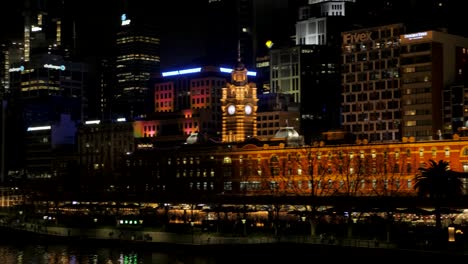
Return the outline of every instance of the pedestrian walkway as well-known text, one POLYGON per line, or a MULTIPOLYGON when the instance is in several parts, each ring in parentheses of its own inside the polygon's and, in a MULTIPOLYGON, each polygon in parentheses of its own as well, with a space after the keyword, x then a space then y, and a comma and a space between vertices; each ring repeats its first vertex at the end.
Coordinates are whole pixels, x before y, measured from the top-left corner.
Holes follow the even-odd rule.
POLYGON ((134 230, 111 228, 90 228, 86 229, 80 228, 71 228, 56 226, 47 226, 30 223, 26 223, 19 226, 3 225, 3 226, 14 229, 44 235, 63 237, 71 237, 91 239, 112 240, 152 243, 164 243, 190 245, 206 245, 229 244, 258 244, 281 243, 302 243, 362 247, 394 248, 396 245, 389 243, 383 243, 372 240, 342 239, 324 239, 318 236, 314 237, 310 236, 269 236, 265 235, 237 236, 236 237, 224 236, 216 234, 195 232, 187 234, 174 233, 148 230, 134 230))
MULTIPOLYGON (((53 237, 71 238, 115 241, 125 243, 146 244, 150 245, 154 243, 197 246, 236 245, 261 245, 278 243, 287 244, 316 245, 367 248, 390 249, 399 249, 406 250, 403 248, 399 248, 397 244, 376 240, 337 238, 326 238, 319 236, 260 236, 256 235, 232 237, 215 234, 195 232, 186 234, 146 230, 134 230, 111 228, 71 228, 56 226, 42 226, 31 223, 26 223, 21 225, 13 225, 1 224, 3 227, 24 232, 29 232, 33 234, 45 235, 53 237)), ((468 255, 468 250, 463 251, 458 253, 468 255)), ((413 250, 424 251, 424 247, 420 249, 410 249, 413 250)))

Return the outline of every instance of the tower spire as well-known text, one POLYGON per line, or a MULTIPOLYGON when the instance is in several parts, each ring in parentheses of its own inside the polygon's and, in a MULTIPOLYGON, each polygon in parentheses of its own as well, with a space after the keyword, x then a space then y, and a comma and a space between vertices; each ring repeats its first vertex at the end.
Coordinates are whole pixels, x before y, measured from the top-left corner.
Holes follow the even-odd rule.
POLYGON ((240 64, 241 60, 241 46, 240 39, 238 39, 238 46, 237 51, 238 55, 237 53, 238 57, 237 60, 240 64))

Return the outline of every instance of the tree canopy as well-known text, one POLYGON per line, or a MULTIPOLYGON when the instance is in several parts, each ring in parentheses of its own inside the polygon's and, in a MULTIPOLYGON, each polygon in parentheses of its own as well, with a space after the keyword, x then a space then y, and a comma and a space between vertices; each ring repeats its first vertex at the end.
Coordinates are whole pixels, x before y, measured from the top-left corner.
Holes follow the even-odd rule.
POLYGON ((462 191, 462 180, 457 176, 461 173, 450 170, 449 161, 440 160, 437 162, 433 160, 429 160, 425 165, 425 166, 418 169, 418 173, 415 178, 415 183, 414 187, 420 196, 434 199, 445 198, 452 198, 460 195, 462 191))

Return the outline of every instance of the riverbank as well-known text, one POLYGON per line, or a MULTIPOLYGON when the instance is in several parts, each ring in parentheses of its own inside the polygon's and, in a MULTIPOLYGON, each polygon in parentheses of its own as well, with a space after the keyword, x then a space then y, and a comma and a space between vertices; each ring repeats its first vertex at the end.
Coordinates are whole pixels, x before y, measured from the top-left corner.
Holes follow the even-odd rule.
POLYGON ((54 226, 40 227, 32 225, 24 225, 17 227, 2 225, 0 229, 1 238, 8 238, 12 241, 34 241, 49 244, 59 243, 66 244, 81 244, 119 248, 137 248, 141 250, 191 251, 203 254, 210 254, 226 252, 273 252, 277 250, 286 251, 294 251, 301 250, 308 251, 312 250, 315 255, 325 255, 338 251, 343 253, 350 257, 367 256, 399 256, 397 257, 425 256, 433 258, 446 257, 468 260, 468 252, 454 248, 436 251, 422 248, 418 249, 409 249, 399 248, 396 244, 370 240, 344 239, 324 240, 319 237, 293 236, 282 236, 276 237, 264 236, 229 237, 225 236, 201 233, 182 234, 147 230, 128 230, 112 228, 70 228, 54 226))
POLYGON ((20 249, 25 244, 38 244, 51 249, 65 245, 72 252, 77 249, 90 248, 112 248, 117 252, 125 252, 130 255, 134 252, 154 257, 153 252, 165 252, 175 256, 188 255, 202 258, 208 256, 219 261, 212 263, 285 263, 310 260, 333 261, 339 260, 352 261, 358 261, 362 263, 389 262, 410 260, 416 257, 420 260, 448 260, 452 261, 461 260, 468 260, 468 256, 455 252, 444 251, 440 252, 417 250, 409 250, 394 248, 373 247, 362 244, 358 247, 349 245, 322 243, 318 244, 306 242, 277 240, 269 243, 255 243, 245 244, 241 243, 215 244, 186 244, 132 241, 117 239, 94 239, 82 237, 69 237, 41 234, 23 230, 0 227, 0 241, 18 245, 20 249))

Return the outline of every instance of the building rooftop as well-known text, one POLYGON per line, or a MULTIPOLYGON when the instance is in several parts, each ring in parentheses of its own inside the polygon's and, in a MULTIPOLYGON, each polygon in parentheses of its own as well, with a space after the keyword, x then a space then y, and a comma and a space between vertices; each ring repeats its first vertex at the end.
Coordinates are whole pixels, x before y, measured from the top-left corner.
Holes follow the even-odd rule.
POLYGON ((275 135, 274 138, 286 138, 290 139, 299 138, 300 136, 298 132, 292 127, 283 127, 278 130, 275 135))

